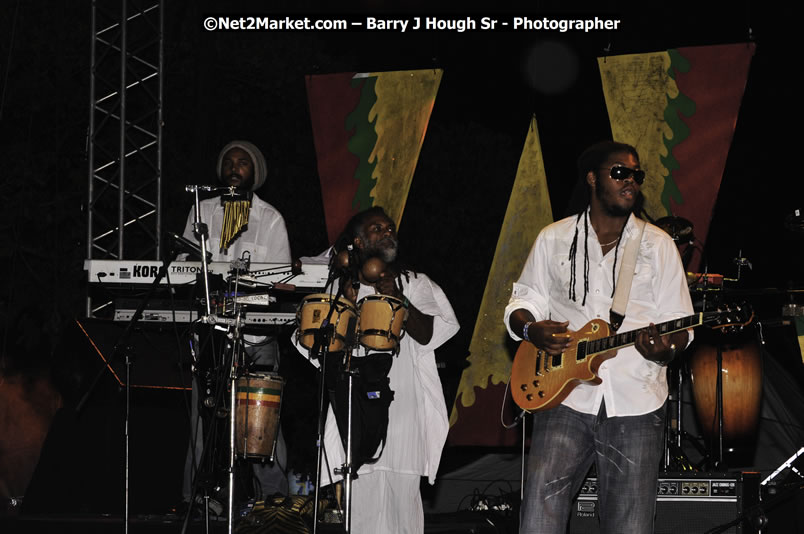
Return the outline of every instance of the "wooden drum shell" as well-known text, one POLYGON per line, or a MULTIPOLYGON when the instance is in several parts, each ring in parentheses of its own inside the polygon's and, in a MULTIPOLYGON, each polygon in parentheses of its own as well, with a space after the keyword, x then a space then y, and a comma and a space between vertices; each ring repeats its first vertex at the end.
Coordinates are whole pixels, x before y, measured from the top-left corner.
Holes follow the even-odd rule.
POLYGON ((700 341, 696 338, 689 362, 695 408, 702 431, 707 438, 714 438, 718 437, 717 400, 717 376, 718 368, 717 353, 719 344, 722 354, 722 383, 723 433, 724 441, 733 443, 745 439, 752 438, 755 434, 759 419, 761 405, 763 372, 761 352, 752 330, 751 333, 702 336, 707 338, 700 341))

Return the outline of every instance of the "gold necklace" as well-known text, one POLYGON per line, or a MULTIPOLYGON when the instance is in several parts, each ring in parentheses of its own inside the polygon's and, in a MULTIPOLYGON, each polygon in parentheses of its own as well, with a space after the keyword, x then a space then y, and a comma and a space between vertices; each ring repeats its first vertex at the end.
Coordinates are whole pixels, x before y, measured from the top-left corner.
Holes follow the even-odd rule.
POLYGON ((605 244, 601 244, 601 248, 612 245, 618 241, 619 241, 620 237, 618 235, 618 238, 610 242, 605 244))

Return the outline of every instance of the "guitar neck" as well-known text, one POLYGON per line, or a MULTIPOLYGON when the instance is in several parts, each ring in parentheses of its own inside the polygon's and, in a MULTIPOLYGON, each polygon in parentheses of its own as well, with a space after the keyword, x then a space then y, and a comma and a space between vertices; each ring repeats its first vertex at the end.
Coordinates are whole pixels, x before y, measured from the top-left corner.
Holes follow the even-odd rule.
MULTIPOLYGON (((584 353, 588 356, 598 353, 606 352, 629 346, 634 344, 637 336, 640 332, 647 331, 647 327, 625 332, 602 338, 587 341, 584 353)), ((703 323, 703 313, 698 313, 681 318, 668 321, 655 325, 660 335, 664 335, 699 326, 703 323)))

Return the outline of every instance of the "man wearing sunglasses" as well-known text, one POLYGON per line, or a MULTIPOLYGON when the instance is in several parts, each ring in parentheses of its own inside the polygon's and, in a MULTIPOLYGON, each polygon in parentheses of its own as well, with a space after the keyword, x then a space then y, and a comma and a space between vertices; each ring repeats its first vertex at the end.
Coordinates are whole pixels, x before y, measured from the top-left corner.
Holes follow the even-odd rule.
MULTIPOLYGON (((596 467, 601 533, 652 533, 657 481, 663 446, 665 403, 668 391, 665 366, 691 339, 687 331, 661 336, 654 325, 693 313, 680 256, 670 235, 647 223, 636 247, 635 268, 624 319, 618 333, 647 327, 647 331, 638 334, 635 345, 620 349, 616 356, 603 362, 598 371, 601 384, 583 383, 574 388, 558 407, 534 413, 534 425, 521 520, 521 533, 565 533, 573 497, 577 494, 592 464, 596 467)), ((610 320, 614 292, 628 242, 640 238, 634 211, 640 202, 640 188, 645 179, 636 150, 628 145, 607 141, 589 147, 578 159, 579 178, 588 185, 589 205, 580 213, 547 226, 538 236, 506 308, 504 320, 510 335, 555 356, 572 347, 567 331, 576 331, 593 319, 610 320)))

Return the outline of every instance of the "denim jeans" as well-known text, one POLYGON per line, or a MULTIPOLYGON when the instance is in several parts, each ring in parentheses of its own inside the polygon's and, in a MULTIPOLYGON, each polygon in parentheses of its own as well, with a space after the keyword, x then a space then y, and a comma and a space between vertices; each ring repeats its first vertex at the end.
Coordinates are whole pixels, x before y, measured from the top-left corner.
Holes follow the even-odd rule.
POLYGON ((554 409, 535 413, 521 521, 520 533, 539 534, 562 534, 566 532, 573 497, 577 494, 592 463, 596 464, 598 484, 598 503, 602 534, 651 534, 653 530, 658 474, 663 448, 663 439, 665 407, 641 416, 607 418, 604 405, 597 415, 583 414, 562 405, 554 409))

